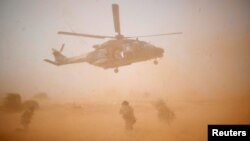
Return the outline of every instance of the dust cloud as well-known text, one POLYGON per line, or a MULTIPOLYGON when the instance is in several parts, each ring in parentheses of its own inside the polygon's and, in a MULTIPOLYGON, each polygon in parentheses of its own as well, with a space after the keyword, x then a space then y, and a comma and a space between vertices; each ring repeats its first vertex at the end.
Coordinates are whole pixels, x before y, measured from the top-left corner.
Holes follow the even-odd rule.
MULTIPOLYGON (((164 49, 164 57, 158 60, 159 64, 155 66, 152 60, 134 64, 119 68, 119 73, 115 74, 112 69, 107 70, 86 64, 72 64, 56 67, 43 61, 43 59, 52 57, 51 48, 58 48, 62 43, 66 43, 65 55, 69 57, 89 52, 93 45, 100 44, 105 41, 80 38, 73 38, 56 35, 58 31, 70 30, 67 24, 76 32, 106 35, 114 35, 113 20, 110 7, 113 1, 54 1, 50 3, 46 1, 21 1, 0 1, 0 16, 1 20, 0 45, 0 141, 207 141, 207 124, 250 124, 250 36, 249 19, 250 15, 249 0, 222 0, 200 1, 194 0, 190 2, 182 1, 120 1, 121 11, 121 25, 125 35, 138 35, 177 31, 184 32, 181 36, 145 38, 138 39, 149 42, 164 49), (133 110, 136 121, 131 131, 126 130, 124 120, 119 111, 124 100, 128 101, 133 110), (32 112, 32 116, 28 116, 28 129, 22 130, 22 116, 26 110, 26 105, 39 103, 39 108, 32 112), (20 98, 16 98, 15 105, 16 110, 5 110, 4 97, 9 93, 20 94, 20 98), (169 120, 169 124, 164 122, 169 120)), ((13 107, 13 103, 8 107, 13 107)))
POLYGON ((23 141, 44 140, 51 141, 55 140, 68 141, 75 140, 73 141, 87 140, 92 141, 111 140, 120 140, 135 141, 139 140, 152 141, 160 141, 169 140, 178 141, 185 140, 189 141, 198 140, 206 140, 207 124, 214 124, 218 123, 225 124, 235 123, 233 124, 249 123, 250 118, 248 97, 235 97, 226 95, 214 98, 211 97, 207 98, 203 96, 195 95, 190 95, 190 99, 184 99, 177 96, 165 97, 159 102, 157 97, 151 94, 146 94, 142 92, 139 92, 133 96, 119 96, 119 93, 111 98, 105 96, 108 94, 103 93, 95 94, 79 98, 77 102, 70 101, 65 99, 51 99, 47 101, 40 101, 40 109, 35 110, 28 130, 20 131, 16 129, 20 126, 20 118, 23 112, 12 113, 8 113, 1 111, 0 122, 0 139, 3 141, 12 141, 16 140, 23 141), (132 131, 126 131, 123 120, 119 113, 119 111, 121 104, 124 99, 128 100, 134 109, 134 113, 137 120, 132 131), (171 124, 166 124, 159 120, 158 112, 154 104, 166 106, 163 100, 167 101, 167 108, 175 113, 175 119, 171 121, 171 124))

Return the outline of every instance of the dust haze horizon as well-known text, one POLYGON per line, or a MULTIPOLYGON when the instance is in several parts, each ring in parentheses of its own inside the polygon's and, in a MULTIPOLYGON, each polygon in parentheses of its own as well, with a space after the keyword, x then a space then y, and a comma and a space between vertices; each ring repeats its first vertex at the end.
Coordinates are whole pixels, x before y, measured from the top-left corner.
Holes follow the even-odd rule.
POLYGON ((3 0, 0 4, 0 72, 1 94, 12 92, 20 93, 23 97, 42 92, 57 96, 75 97, 98 92, 114 90, 126 95, 133 91, 147 92, 161 97, 178 94, 183 95, 196 94, 209 95, 232 94, 249 97, 250 89, 250 18, 250 2, 246 0, 192 0, 188 1, 182 0, 128 0, 124 1, 110 0, 88 0, 84 1, 54 0, 50 1, 36 0, 9 1, 3 0), (65 46, 63 53, 68 57, 87 53, 93 50, 93 45, 102 43, 106 40, 57 35, 57 31, 64 31, 103 35, 115 35, 111 5, 114 3, 119 4, 121 29, 122 34, 126 36, 135 36, 151 34, 158 34, 172 32, 184 32, 180 35, 143 38, 139 39, 160 47, 165 50, 164 57, 160 59, 158 65, 153 65, 153 60, 134 64, 119 68, 120 72, 116 75, 111 68, 106 70, 84 63, 74 64, 57 67, 43 61, 44 58, 53 59, 51 48, 59 49, 64 42, 65 46))

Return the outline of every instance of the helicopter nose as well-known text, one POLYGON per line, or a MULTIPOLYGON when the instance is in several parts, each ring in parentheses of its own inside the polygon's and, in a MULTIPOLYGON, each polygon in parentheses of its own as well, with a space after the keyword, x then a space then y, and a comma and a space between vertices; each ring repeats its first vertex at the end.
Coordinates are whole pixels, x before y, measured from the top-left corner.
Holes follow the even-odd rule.
POLYGON ((160 48, 159 47, 159 52, 162 53, 164 53, 164 49, 160 48))
POLYGON ((159 57, 163 57, 164 49, 160 48, 157 48, 157 52, 159 53, 157 53, 159 57))
POLYGON ((164 53, 164 49, 160 48, 157 48, 157 52, 160 54, 163 54, 164 53))

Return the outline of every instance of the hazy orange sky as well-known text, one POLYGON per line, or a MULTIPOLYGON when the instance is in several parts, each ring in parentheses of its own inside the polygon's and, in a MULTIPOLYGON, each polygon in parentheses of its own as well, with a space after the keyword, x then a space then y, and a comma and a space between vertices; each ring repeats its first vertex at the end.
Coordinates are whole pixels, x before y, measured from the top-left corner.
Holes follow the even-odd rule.
POLYGON ((79 95, 89 93, 93 91, 100 91, 108 89, 118 89, 126 94, 133 90, 137 90, 151 92, 159 92, 169 94, 191 92, 205 94, 217 94, 223 92, 245 94, 250 94, 250 1, 246 0, 133 0, 125 0, 121 1, 113 0, 25 0, 0 0, 0 72, 0 92, 4 93, 9 92, 17 92, 23 94, 32 94, 40 92, 47 92, 51 94, 79 95), (53 59, 51 48, 59 48, 65 42, 65 49, 63 53, 67 56, 72 56, 86 53, 93 50, 92 45, 104 42, 104 40, 58 35, 57 31, 70 31, 93 34, 108 35, 115 35, 113 24, 111 4, 116 2, 120 7, 120 12, 121 30, 124 35, 135 35, 154 34, 172 32, 183 32, 183 34, 163 37, 141 38, 140 39, 151 43, 164 49, 165 53, 158 66, 152 65, 154 60, 135 64, 121 68, 119 73, 115 74, 112 69, 106 70, 85 63, 69 65, 57 67, 42 61, 46 58, 53 59))

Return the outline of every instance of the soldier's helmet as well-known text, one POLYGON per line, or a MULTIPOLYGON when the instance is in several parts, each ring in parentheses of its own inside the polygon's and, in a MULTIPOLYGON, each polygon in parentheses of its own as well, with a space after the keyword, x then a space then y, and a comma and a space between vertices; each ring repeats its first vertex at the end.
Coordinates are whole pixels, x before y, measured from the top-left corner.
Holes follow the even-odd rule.
POLYGON ((122 105, 125 106, 129 105, 129 102, 128 101, 124 101, 123 100, 122 105))

